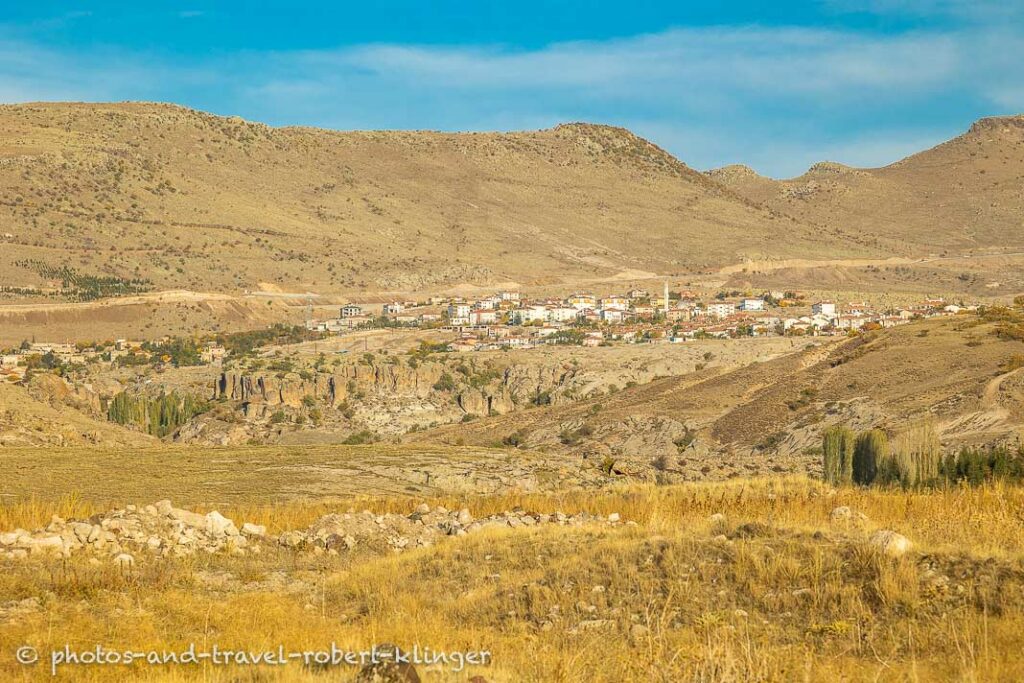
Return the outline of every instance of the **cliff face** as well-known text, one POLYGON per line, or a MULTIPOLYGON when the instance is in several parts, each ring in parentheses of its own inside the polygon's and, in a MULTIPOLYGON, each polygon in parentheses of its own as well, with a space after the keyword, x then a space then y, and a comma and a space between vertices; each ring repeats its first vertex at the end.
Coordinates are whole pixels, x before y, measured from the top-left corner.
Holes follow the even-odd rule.
POLYGON ((441 363, 423 363, 417 366, 381 363, 347 365, 329 373, 319 372, 304 376, 290 374, 280 377, 272 375, 225 372, 215 381, 212 399, 239 402, 247 416, 261 417, 267 408, 287 407, 298 409, 311 400, 325 407, 336 409, 343 404, 377 398, 428 399, 438 403, 455 405, 465 414, 482 415, 507 413, 526 403, 540 401, 554 403, 571 400, 562 391, 576 374, 574 368, 509 366, 485 382, 451 369, 441 363))

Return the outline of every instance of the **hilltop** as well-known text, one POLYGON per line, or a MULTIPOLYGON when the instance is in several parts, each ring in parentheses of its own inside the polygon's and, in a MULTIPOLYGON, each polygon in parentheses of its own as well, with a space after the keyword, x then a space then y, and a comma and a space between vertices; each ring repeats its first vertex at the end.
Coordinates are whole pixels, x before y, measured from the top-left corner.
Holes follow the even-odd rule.
POLYGON ((1021 218, 1024 200, 1024 115, 986 118, 977 121, 963 135, 879 169, 859 169, 832 162, 815 163, 805 174, 789 180, 773 180, 750 172, 737 172, 734 166, 709 172, 709 177, 725 185, 753 203, 788 216, 803 224, 819 225, 827 234, 854 237, 861 244, 899 254, 909 245, 927 253, 962 252, 1000 248, 1011 250, 1024 246, 1021 218))

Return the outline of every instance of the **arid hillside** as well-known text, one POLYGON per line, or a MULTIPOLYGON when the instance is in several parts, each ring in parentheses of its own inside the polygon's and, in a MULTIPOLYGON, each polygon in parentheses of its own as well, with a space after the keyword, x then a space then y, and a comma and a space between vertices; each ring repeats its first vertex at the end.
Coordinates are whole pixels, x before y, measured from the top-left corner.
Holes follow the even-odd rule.
POLYGON ((908 243, 933 253, 960 253, 997 247, 1008 249, 1024 247, 1024 116, 982 118, 961 136, 880 169, 858 169, 831 162, 817 163, 801 176, 780 182, 763 177, 745 166, 731 166, 708 172, 708 176, 738 192, 752 202, 806 223, 817 225, 830 234, 857 236, 862 243, 898 254, 908 243))
POLYGON ((985 119, 960 138, 883 169, 862 171, 821 163, 800 179, 778 183, 733 168, 702 175, 626 129, 574 123, 536 132, 461 134, 425 132, 344 132, 267 126, 161 104, 44 104, 0 106, 0 287, 62 287, 66 298, 86 299, 165 288, 238 293, 247 290, 335 293, 369 289, 412 291, 463 284, 578 282, 624 274, 693 272, 741 263, 788 259, 914 257, 940 251, 1014 247, 1024 243, 1020 222, 1024 161, 1024 118, 985 119))
POLYGON ((267 126, 161 104, 50 104, 0 106, 0 236, 0 286, 43 285, 69 279, 88 294, 150 288, 231 291, 253 289, 331 292, 370 288, 407 290, 446 284, 552 280, 719 265, 747 258, 823 255, 835 250, 835 239, 754 205, 624 129, 576 123, 544 131, 500 134, 447 134, 428 132, 340 132, 267 126))
POLYGON ((568 405, 557 405, 408 435, 415 442, 478 445, 515 445, 520 448, 564 452, 621 469, 624 475, 648 471, 652 463, 665 474, 694 479, 777 472, 817 472, 822 429, 833 424, 851 425, 859 429, 880 428, 894 434, 921 420, 932 420, 947 446, 1019 440, 1024 416, 1024 345, 1004 323, 968 315, 922 322, 842 340, 807 340, 803 351, 733 369, 721 366, 654 381, 568 405))

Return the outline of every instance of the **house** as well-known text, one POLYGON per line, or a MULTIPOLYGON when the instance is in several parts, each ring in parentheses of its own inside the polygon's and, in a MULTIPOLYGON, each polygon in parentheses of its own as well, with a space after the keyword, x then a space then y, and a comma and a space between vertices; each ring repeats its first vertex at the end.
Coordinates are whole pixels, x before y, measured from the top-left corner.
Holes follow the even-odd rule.
POLYGON ((464 325, 469 323, 471 307, 468 303, 460 302, 453 302, 447 306, 447 314, 448 320, 451 325, 464 325))
POLYGON ((497 309, 503 300, 500 295, 488 297, 478 300, 475 304, 475 308, 479 309, 490 310, 497 309))
POLYGON ((513 322, 522 325, 537 321, 544 322, 548 320, 548 307, 538 304, 524 306, 513 310, 512 315, 513 322))
POLYGON ((503 291, 498 295, 502 301, 507 301, 516 302, 520 301, 521 296, 518 291, 503 291))
POLYGON ((608 310, 616 310, 623 311, 627 310, 629 306, 629 302, 627 298, 619 295, 614 295, 605 297, 600 300, 600 308, 608 310))
POLYGON ((849 314, 843 314, 834 319, 834 326, 840 330, 859 330, 870 321, 869 317, 849 314))
POLYGON ((597 303, 596 299, 593 295, 585 293, 574 293, 568 297, 566 301, 568 305, 579 310, 593 309, 596 308, 597 303))
POLYGON ((627 297, 632 300, 646 300, 650 299, 650 295, 648 291, 643 289, 633 289, 627 292, 627 297))
POLYGON ((453 352, 471 352, 476 350, 478 343, 476 339, 471 337, 463 337, 451 343, 450 342, 449 347, 453 352))
POLYGON ((395 316, 402 313, 405 308, 404 304, 400 302, 391 302, 383 305, 382 311, 382 315, 387 316, 395 316))
POLYGON ((339 317, 344 319, 359 316, 361 316, 363 312, 362 307, 352 303, 348 303, 341 307, 339 317))
POLYGON ((12 354, 6 354, 4 355, 0 355, 0 368, 5 369, 9 369, 17 367, 20 359, 20 356, 12 354))
POLYGON ((640 318, 650 319, 655 314, 655 310, 653 306, 645 305, 637 305, 633 307, 633 311, 634 315, 640 318))
POLYGON ((823 301, 812 304, 812 314, 816 316, 824 316, 830 318, 836 317, 837 313, 837 308, 835 302, 823 301))
POLYGON ((615 308, 603 308, 600 312, 601 321, 611 324, 621 323, 623 321, 625 314, 623 310, 615 308))
POLYGON ((579 316, 579 312, 576 308, 569 306, 563 306, 560 305, 551 307, 548 311, 549 313, 549 320, 556 322, 569 322, 574 320, 579 316))
POLYGON ((734 314, 736 309, 735 304, 731 302, 715 302, 707 305, 705 309, 706 313, 708 316, 720 319, 726 318, 734 314))
POLYGON ((470 312, 469 320, 472 325, 494 325, 497 321, 497 314, 495 310, 491 309, 475 309, 470 312))
POLYGON ((765 308, 765 301, 760 298, 744 298, 739 305, 739 310, 746 311, 763 311, 765 308))

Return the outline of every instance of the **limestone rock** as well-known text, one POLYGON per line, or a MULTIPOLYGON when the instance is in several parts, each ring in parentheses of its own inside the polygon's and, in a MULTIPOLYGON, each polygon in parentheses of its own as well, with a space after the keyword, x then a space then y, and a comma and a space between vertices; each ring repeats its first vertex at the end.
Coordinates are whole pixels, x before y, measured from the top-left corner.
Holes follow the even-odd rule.
POLYGON ((904 555, 911 549, 912 545, 911 541, 906 537, 896 532, 889 530, 879 530, 872 535, 869 539, 869 544, 890 557, 899 557, 904 555))

